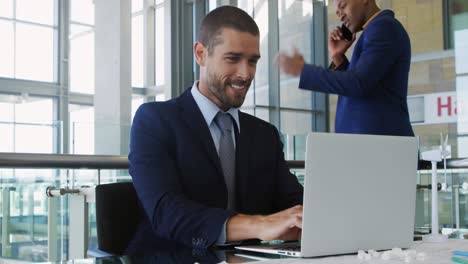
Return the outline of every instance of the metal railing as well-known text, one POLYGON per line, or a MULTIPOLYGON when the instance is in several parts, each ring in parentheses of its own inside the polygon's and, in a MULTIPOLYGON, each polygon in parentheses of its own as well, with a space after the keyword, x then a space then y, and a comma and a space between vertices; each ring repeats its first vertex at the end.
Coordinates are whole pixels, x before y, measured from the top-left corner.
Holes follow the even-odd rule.
MULTIPOLYGON (((57 154, 44 154, 22 153, 0 153, 0 168, 52 168, 57 169, 61 168, 72 169, 128 169, 129 165, 127 156, 119 155, 79 155, 57 154)), ((468 169, 468 158, 463 159, 457 158, 459 159, 447 159, 447 169, 468 169)), ((305 162, 300 160, 288 160, 287 163, 290 169, 303 169, 305 165, 305 162)), ((426 161, 419 161, 418 169, 422 170, 431 168, 431 163, 426 161)), ((443 168, 443 163, 438 163, 438 168, 443 168)))
POLYGON ((61 168, 72 169, 128 169, 129 165, 127 156, 103 155, 78 155, 56 154, 43 154, 21 153, 0 153, 0 167, 9 168, 52 168, 57 169, 61 168))

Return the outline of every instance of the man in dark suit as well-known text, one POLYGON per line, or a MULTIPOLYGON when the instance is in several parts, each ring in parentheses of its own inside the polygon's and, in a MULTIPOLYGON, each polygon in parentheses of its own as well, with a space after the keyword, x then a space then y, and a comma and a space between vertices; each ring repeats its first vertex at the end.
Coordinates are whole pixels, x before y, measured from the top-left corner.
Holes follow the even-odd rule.
POLYGON ((197 41, 194 45, 194 55, 200 67, 200 80, 196 82, 179 97, 165 102, 155 102, 142 105, 136 113, 132 127, 129 159, 131 176, 146 216, 140 224, 133 240, 127 249, 127 255, 175 248, 182 246, 202 249, 215 245, 250 239, 272 240, 277 239, 298 239, 302 222, 302 201, 303 189, 294 175, 290 173, 284 158, 283 149, 277 129, 268 123, 238 110, 244 100, 255 74, 257 61, 260 57, 259 48, 259 30, 254 20, 242 10, 231 6, 222 6, 209 13, 202 21, 197 41))
POLYGON ((354 34, 351 41, 345 40, 342 32, 338 26, 330 35, 328 39, 330 54, 333 61, 330 69, 304 63, 303 57, 297 53, 292 56, 280 54, 277 59, 280 68, 285 72, 294 76, 300 76, 299 88, 339 95, 336 113, 335 132, 343 133, 413 136, 413 132, 410 122, 407 101, 408 78, 411 59, 411 50, 409 37, 402 25, 394 17, 394 13, 389 10, 380 10, 374 0, 334 0, 335 11, 342 23, 354 34), (347 60, 345 53, 355 40, 355 33, 362 30, 362 34, 355 46, 351 62, 347 60))

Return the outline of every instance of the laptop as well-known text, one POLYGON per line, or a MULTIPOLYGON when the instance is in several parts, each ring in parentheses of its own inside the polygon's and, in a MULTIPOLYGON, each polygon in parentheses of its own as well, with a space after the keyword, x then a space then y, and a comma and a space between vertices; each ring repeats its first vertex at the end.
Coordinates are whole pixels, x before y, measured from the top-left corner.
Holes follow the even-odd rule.
POLYGON ((417 138, 411 137, 321 133, 309 133, 307 137, 304 186, 303 223, 301 242, 272 245, 240 246, 235 248, 243 250, 299 257, 312 257, 355 253, 359 250, 384 250, 394 248, 408 248, 413 240, 415 213, 418 149, 417 138))

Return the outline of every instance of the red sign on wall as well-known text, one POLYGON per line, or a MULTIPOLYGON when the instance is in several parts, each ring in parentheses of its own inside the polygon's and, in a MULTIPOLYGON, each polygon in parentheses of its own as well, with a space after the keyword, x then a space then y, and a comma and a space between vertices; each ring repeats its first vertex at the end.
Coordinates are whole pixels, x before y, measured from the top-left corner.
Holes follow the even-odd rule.
POLYGON ((423 122, 427 124, 444 123, 457 122, 457 117, 458 113, 457 106, 457 99, 456 92, 447 92, 445 93, 429 94, 425 95, 424 101, 425 109, 425 122, 423 122))

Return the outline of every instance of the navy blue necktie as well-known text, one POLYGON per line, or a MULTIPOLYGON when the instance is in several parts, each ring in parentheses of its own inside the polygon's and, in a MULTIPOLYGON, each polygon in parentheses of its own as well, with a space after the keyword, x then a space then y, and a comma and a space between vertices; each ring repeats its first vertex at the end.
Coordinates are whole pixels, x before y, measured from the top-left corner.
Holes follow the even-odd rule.
POLYGON ((221 132, 221 135, 219 145, 219 157, 221 164, 228 193, 228 209, 235 210, 235 202, 236 198, 235 191, 235 149, 233 140, 232 136, 233 120, 229 113, 218 112, 215 118, 215 122, 221 132))

